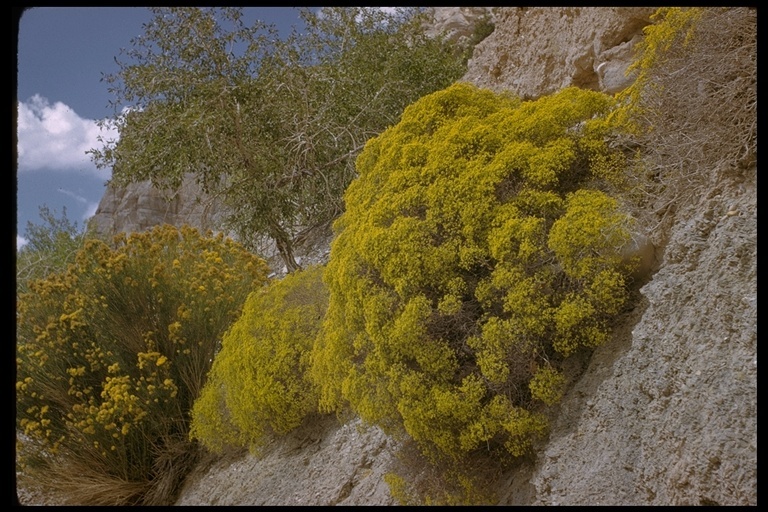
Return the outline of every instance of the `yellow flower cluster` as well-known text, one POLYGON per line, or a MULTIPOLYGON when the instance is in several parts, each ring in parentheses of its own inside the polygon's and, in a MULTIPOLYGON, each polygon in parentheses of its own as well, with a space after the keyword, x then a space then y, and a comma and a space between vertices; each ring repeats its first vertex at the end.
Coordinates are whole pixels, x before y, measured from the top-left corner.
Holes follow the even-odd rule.
POLYGON ((322 267, 312 267, 271 283, 265 290, 255 291, 248 297, 241 316, 223 338, 221 350, 214 361, 208 380, 192 411, 191 436, 216 452, 228 445, 248 447, 255 451, 266 442, 268 433, 286 433, 299 425, 305 416, 317 409, 317 395, 307 379, 309 356, 327 306, 327 290, 322 281, 322 267))
POLYGON ((59 453, 61 448, 88 458, 106 474, 141 479, 152 473, 153 459, 158 453, 147 441, 183 433, 188 424, 187 415, 204 381, 222 335, 237 316, 248 294, 265 283, 267 268, 264 262, 223 236, 203 237, 195 229, 161 226, 147 232, 116 236, 111 245, 99 240, 88 240, 67 271, 30 284, 29 293, 20 295, 17 313, 17 414, 19 430, 36 442, 29 446, 38 452, 59 453))
POLYGON ((334 226, 337 232, 326 273, 331 302, 312 355, 311 379, 320 388, 320 409, 335 412, 349 405, 366 421, 405 431, 427 451, 454 458, 464 456, 486 441, 502 445, 514 456, 521 455, 546 429, 546 422, 531 410, 558 401, 564 384, 556 367, 548 365, 582 347, 595 347, 608 337, 610 322, 627 300, 621 254, 633 227, 614 199, 595 187, 623 173, 622 155, 605 144, 609 126, 604 119, 616 106, 615 98, 572 87, 531 102, 462 84, 457 84, 417 101, 406 109, 400 122, 369 142, 356 161, 360 177, 349 186, 344 199, 348 209, 334 226))

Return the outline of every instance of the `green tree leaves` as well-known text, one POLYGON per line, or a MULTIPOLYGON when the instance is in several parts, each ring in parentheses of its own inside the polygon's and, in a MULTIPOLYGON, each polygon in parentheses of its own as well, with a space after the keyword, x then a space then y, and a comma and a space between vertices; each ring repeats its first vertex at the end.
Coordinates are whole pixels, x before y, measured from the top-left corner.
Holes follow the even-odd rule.
POLYGON ((285 40, 278 39, 272 28, 263 25, 245 26, 240 9, 153 8, 154 17, 128 51, 118 73, 106 78, 117 98, 116 122, 120 132, 120 141, 105 141, 104 148, 92 150, 93 159, 99 166, 113 166, 114 183, 151 179, 156 186, 177 187, 185 173, 194 173, 209 191, 223 194, 232 213, 228 221, 243 242, 253 247, 266 236, 275 242, 289 270, 298 268, 292 252, 300 233, 325 225, 343 211, 342 194, 355 175, 354 159, 368 139, 396 122, 406 105, 428 93, 448 85, 464 71, 462 61, 442 41, 425 37, 417 12, 391 16, 380 10, 361 8, 324 8, 320 17, 308 9, 301 11, 307 30, 293 33, 285 40))
POLYGON ((28 291, 28 282, 37 279, 41 279, 52 273, 64 271, 68 264, 74 262, 75 254, 83 245, 86 235, 78 226, 67 217, 66 208, 62 210, 61 216, 57 217, 46 205, 39 209, 43 224, 34 224, 29 222, 27 226, 28 243, 18 251, 16 257, 16 278, 17 294, 28 291))

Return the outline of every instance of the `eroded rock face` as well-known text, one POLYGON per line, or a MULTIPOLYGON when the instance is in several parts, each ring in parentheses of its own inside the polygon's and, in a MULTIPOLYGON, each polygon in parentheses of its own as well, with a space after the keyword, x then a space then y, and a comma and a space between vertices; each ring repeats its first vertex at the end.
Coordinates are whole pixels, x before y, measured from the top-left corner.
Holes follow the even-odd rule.
POLYGON ((119 233, 141 232, 159 224, 169 224, 177 226, 187 224, 197 228, 204 232, 208 230, 217 231, 221 230, 224 211, 222 202, 205 194, 192 175, 187 175, 179 189, 175 191, 164 191, 153 187, 149 181, 133 183, 123 187, 107 186, 105 193, 100 202, 95 214, 89 221, 89 228, 101 235, 110 236, 119 233))
POLYGON ((430 36, 442 35, 452 42, 458 44, 463 44, 471 39, 478 24, 487 21, 493 23, 495 19, 494 12, 499 8, 479 7, 436 7, 432 8, 433 19, 431 25, 426 29, 426 34, 430 36))
MULTIPOLYGON (((757 265, 756 184, 750 180, 712 183, 701 199, 679 210, 654 274, 640 290, 641 300, 612 341, 597 349, 581 375, 553 414, 552 433, 535 462, 501 476, 497 485, 501 505, 757 505, 756 269, 757 265)), ((631 51, 654 9, 644 8, 500 8, 493 11, 496 30, 477 46, 464 80, 498 91, 509 90, 531 99, 573 85, 614 93, 629 85, 624 72, 631 59, 631 51)), ((398 447, 377 429, 359 430, 357 421, 341 426, 323 421, 316 430, 299 430, 279 440, 261 459, 248 455, 232 464, 215 465, 188 482, 177 504, 189 505, 234 504, 344 504, 389 505, 394 503, 383 480, 398 447)), ((103 227, 126 229, 181 216, 182 204, 172 207, 150 199, 140 183, 134 191, 102 200, 103 227), (154 212, 153 220, 138 220, 139 210, 154 212)), ((469 37, 466 8, 447 9, 438 16, 461 37, 469 37)))
POLYGON ((549 442, 541 454, 529 482, 536 488, 535 505, 757 505, 757 362, 756 345, 757 292, 756 183, 729 183, 714 186, 701 201, 681 212, 665 249, 663 266, 641 290, 643 303, 612 342, 597 349, 585 374, 564 399, 557 414, 549 442))
POLYGON ((216 505, 225 506, 258 505, 262 506, 291 505, 329 506, 338 505, 397 505, 384 480, 384 476, 393 460, 397 444, 375 427, 365 428, 358 419, 340 427, 332 415, 307 419, 299 428, 264 448, 258 457, 246 453, 232 459, 224 459, 207 468, 199 467, 188 479, 175 505, 216 505))
POLYGON ((534 98, 553 93, 567 86, 575 86, 611 93, 618 92, 630 84, 632 79, 624 74, 632 58, 632 47, 642 36, 642 28, 650 22, 649 17, 656 9, 645 7, 632 8, 574 7, 497 8, 495 12, 495 31, 477 45, 464 80, 497 91, 511 91, 524 98, 534 98))

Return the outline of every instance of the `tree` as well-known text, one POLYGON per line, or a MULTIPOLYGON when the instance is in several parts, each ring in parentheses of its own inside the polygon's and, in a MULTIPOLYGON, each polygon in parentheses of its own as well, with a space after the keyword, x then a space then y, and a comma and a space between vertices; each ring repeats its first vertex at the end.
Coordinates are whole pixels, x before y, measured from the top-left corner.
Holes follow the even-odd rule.
POLYGON ((347 188, 345 212, 338 220, 326 276, 331 298, 322 331, 313 350, 312 378, 320 388, 320 410, 337 412, 348 405, 365 420, 393 432, 406 432, 431 457, 455 462, 483 447, 505 456, 525 454, 548 428, 541 408, 558 402, 566 384, 560 363, 572 353, 601 345, 609 335, 612 319, 621 311, 628 297, 622 250, 630 238, 632 224, 616 200, 601 190, 610 176, 623 173, 622 156, 605 144, 605 116, 614 105, 612 98, 597 92, 570 88, 528 103, 465 84, 457 84, 425 97, 407 108, 400 122, 369 142, 356 161, 360 177, 347 188))
POLYGON ((26 235, 28 239, 27 244, 18 251, 16 257, 16 272, 17 294, 27 291, 29 282, 36 279, 41 279, 52 273, 64 271, 69 263, 73 263, 75 254, 82 246, 86 236, 85 232, 78 227, 77 222, 73 222, 67 217, 66 206, 62 210, 61 216, 57 217, 55 211, 51 211, 47 206, 43 206, 38 210, 43 223, 39 224, 28 222, 26 235))
POLYGON ((423 17, 411 9, 395 15, 367 8, 323 8, 321 16, 306 8, 300 12, 307 30, 295 31, 285 40, 279 40, 274 29, 263 24, 245 25, 241 9, 152 8, 154 16, 142 36, 134 39, 118 72, 105 78, 116 98, 114 119, 120 134, 119 140, 104 141, 104 148, 92 150, 92 157, 99 167, 112 166, 115 184, 148 179, 162 187, 177 187, 185 173, 194 173, 206 191, 222 194, 232 213, 227 222, 245 244, 253 247, 265 237, 273 239, 290 272, 298 268, 292 251, 307 232, 326 225, 343 211, 342 193, 355 175, 354 159, 368 138, 395 123, 405 106, 421 96, 448 85, 463 73, 463 59, 444 42, 424 36, 421 26, 423 17))

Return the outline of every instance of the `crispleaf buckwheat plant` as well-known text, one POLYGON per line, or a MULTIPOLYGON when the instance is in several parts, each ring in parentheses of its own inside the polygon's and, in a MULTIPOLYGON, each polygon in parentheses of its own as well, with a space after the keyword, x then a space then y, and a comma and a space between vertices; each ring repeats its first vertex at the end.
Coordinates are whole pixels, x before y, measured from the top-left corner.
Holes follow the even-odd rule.
POLYGON ((213 451, 220 451, 226 447, 247 447, 256 452, 269 438, 270 434, 285 434, 298 426, 306 416, 317 411, 317 393, 307 376, 310 353, 327 308, 328 292, 322 280, 323 267, 316 266, 291 274, 278 281, 274 281, 266 288, 255 291, 247 299, 241 316, 224 337, 222 347, 213 364, 209 378, 200 397, 194 405, 191 435, 213 451))
POLYGON ((266 282, 266 264, 236 243, 221 236, 204 238, 195 229, 163 226, 144 233, 116 236, 113 248, 98 240, 87 240, 68 270, 29 283, 29 292, 19 296, 17 315, 17 429, 19 470, 63 492, 73 504, 168 504, 188 468, 193 447, 188 438, 190 408, 199 394, 224 331, 237 318, 248 293, 266 282))
POLYGON ((525 455, 548 430, 544 407, 558 402, 567 385, 560 362, 576 351, 596 347, 608 339, 612 320, 627 302, 626 270, 621 251, 630 239, 632 224, 616 200, 600 190, 613 175, 623 172, 622 156, 614 153, 604 141, 608 125, 604 121, 615 100, 598 92, 572 88, 528 102, 461 83, 423 98, 406 109, 399 123, 369 142, 357 160, 358 177, 344 195, 347 209, 337 222, 326 279, 330 293, 328 314, 313 353, 312 378, 320 386, 320 410, 340 410, 348 405, 367 422, 410 435, 430 457, 453 461, 482 449, 505 457, 525 455))

